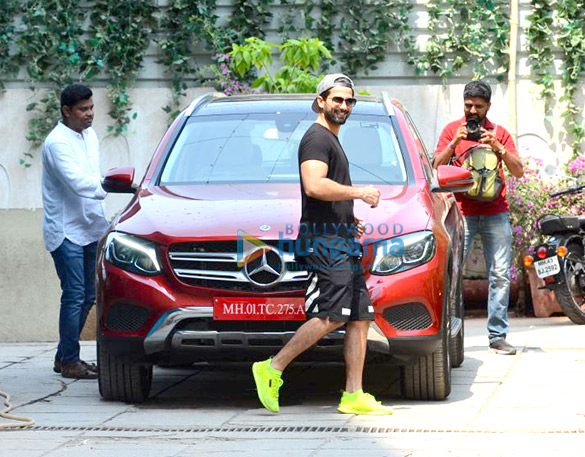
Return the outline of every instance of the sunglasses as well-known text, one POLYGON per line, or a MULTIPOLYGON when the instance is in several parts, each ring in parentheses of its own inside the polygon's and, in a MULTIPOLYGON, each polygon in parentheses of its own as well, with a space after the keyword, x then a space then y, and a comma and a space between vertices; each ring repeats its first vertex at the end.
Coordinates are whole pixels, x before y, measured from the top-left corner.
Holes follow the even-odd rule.
POLYGON ((351 108, 355 106, 357 102, 358 101, 354 98, 345 98, 337 96, 335 96, 330 98, 335 105, 341 106, 345 102, 346 105, 351 108))

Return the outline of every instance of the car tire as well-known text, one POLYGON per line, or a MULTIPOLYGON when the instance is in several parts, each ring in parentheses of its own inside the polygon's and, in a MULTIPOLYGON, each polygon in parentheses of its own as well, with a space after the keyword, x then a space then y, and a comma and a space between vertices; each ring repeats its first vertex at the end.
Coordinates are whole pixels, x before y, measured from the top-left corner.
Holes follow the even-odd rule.
POLYGON ((133 361, 127 358, 110 354, 102 347, 98 343, 98 382, 100 395, 106 400, 121 401, 129 403, 140 403, 147 399, 150 392, 152 381, 152 375, 153 369, 152 365, 133 361))
POLYGON ((414 364, 402 367, 401 372, 401 381, 402 393, 407 399, 418 400, 434 400, 438 401, 446 399, 450 393, 451 389, 451 371, 449 335, 448 326, 443 333, 440 344, 436 351, 429 355, 419 357, 414 364))
POLYGON ((456 337, 451 340, 450 351, 451 367, 456 368, 460 367, 463 363, 464 359, 464 320, 462 317, 461 322, 461 328, 459 332, 456 337))
POLYGON ((464 360, 464 308, 462 292, 461 278, 458 279, 457 289, 452 312, 452 316, 453 316, 461 320, 461 327, 458 333, 450 342, 450 351, 451 367, 456 368, 461 366, 464 360))

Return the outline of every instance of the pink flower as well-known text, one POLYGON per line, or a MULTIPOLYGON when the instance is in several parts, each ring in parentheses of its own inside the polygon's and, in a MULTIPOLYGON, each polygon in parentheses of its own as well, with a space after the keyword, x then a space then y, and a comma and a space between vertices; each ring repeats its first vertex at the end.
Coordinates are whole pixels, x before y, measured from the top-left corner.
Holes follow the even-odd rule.
POLYGON ((585 170, 585 157, 581 156, 580 156, 568 163, 568 169, 570 173, 576 175, 585 170))

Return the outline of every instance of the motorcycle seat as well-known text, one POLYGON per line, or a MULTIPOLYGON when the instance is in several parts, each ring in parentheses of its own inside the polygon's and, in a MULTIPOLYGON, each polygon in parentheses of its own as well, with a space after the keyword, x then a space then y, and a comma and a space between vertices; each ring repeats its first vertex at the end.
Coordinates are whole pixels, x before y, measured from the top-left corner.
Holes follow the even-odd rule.
POLYGON ((585 229, 585 217, 552 215, 547 215, 540 220, 541 228, 541 232, 545 234, 551 234, 572 232, 576 233, 581 229, 585 229))

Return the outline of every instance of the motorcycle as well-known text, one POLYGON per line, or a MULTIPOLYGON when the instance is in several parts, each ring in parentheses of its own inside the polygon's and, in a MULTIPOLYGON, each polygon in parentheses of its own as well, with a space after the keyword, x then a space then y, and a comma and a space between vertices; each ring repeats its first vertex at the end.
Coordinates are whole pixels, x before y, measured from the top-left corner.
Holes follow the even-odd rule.
MULTIPOLYGON (((524 261, 524 266, 533 266, 538 277, 544 280, 544 289, 553 290, 563 312, 573 323, 581 325, 585 324, 585 262, 584 251, 585 229, 585 216, 546 215, 539 222, 541 233, 549 236, 545 242, 536 247, 534 255, 525 256, 524 261)), ((575 194, 585 189, 585 185, 580 185, 549 194, 552 198, 564 195, 575 194)))

